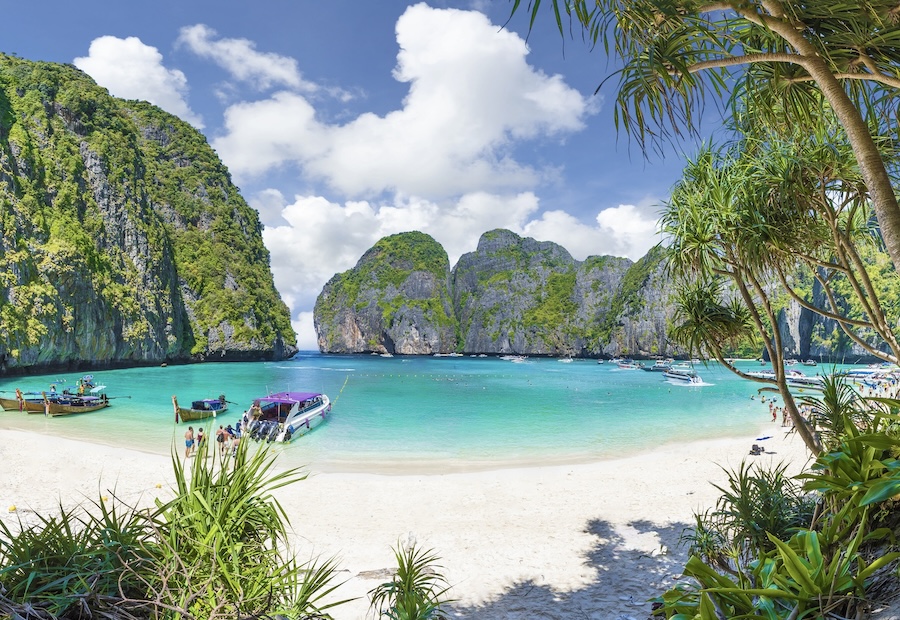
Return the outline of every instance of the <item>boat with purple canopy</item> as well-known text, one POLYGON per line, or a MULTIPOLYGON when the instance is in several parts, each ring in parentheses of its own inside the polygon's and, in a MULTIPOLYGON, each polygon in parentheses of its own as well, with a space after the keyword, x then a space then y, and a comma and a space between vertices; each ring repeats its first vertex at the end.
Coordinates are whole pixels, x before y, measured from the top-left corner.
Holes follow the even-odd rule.
POLYGON ((308 432, 326 420, 331 410, 331 403, 327 395, 321 393, 305 392, 279 392, 255 399, 251 407, 242 416, 240 427, 242 436, 261 441, 286 443, 308 432))

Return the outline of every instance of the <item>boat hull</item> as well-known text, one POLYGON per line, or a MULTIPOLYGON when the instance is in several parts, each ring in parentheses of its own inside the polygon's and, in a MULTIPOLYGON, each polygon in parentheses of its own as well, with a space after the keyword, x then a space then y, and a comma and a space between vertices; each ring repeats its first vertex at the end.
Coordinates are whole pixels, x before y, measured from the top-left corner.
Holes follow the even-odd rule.
POLYGON ((0 398, 0 406, 3 410, 10 411, 19 411, 21 407, 19 399, 13 398, 0 398))
POLYGON ((176 411, 178 419, 182 422, 186 422, 202 420, 210 418, 215 418, 218 414, 227 410, 227 408, 216 411, 188 409, 179 407, 176 411))
POLYGON ((46 406, 46 412, 49 416, 54 417, 92 412, 105 408, 109 406, 109 402, 100 402, 95 404, 79 405, 71 405, 49 402, 46 406))
POLYGON ((702 383, 702 379, 695 373, 690 371, 669 370, 663 373, 666 379, 688 384, 698 384, 702 383))
POLYGON ((217 417, 218 414, 227 411, 228 407, 224 394, 217 399, 206 399, 193 402, 190 408, 180 407, 177 398, 174 394, 172 398, 176 423, 196 421, 217 417), (204 408, 197 408, 201 404, 204 408))

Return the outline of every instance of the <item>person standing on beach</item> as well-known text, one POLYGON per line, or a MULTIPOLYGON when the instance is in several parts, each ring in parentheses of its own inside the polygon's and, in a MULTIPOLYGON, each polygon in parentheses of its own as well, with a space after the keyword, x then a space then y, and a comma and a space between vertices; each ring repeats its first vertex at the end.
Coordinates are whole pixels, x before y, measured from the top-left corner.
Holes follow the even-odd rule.
POLYGON ((186 449, 185 450, 185 458, 190 457, 194 444, 194 434, 192 426, 189 426, 184 436, 186 449))
POLYGON ((224 429, 221 424, 219 428, 216 432, 216 441, 219 445, 220 455, 224 455, 225 449, 225 433, 224 429))
POLYGON ((239 444, 241 439, 240 426, 240 421, 237 425, 232 434, 232 456, 236 457, 237 452, 239 444))
POLYGON ((198 431, 197 435, 196 444, 198 449, 201 447, 205 439, 205 438, 202 426, 198 431))

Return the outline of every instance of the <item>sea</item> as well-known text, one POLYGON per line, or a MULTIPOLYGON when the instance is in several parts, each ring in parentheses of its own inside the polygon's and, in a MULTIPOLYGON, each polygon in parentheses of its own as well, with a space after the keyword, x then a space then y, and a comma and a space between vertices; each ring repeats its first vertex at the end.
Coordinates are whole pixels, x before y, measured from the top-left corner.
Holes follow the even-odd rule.
MULTIPOLYGON (((91 371, 95 384, 104 385, 112 406, 93 413, 52 418, 15 411, 0 412, 0 426, 162 454, 182 454, 186 423, 176 424, 171 396, 177 395, 181 405, 223 394, 232 405, 217 418, 190 423, 210 434, 220 425, 234 424, 256 398, 278 391, 309 391, 326 393, 334 404, 328 421, 289 444, 273 446, 282 465, 336 472, 421 473, 483 470, 522 466, 589 462, 638 454, 670 443, 747 436, 772 423, 758 383, 741 379, 714 362, 693 365, 703 380, 699 385, 676 383, 655 372, 619 369, 615 363, 579 358, 566 363, 554 358, 528 358, 518 363, 496 357, 464 357, 336 355, 302 352, 288 361, 205 363, 91 371)), ((84 373, 60 373, 0 379, 0 392, 47 390, 52 383, 60 390, 75 383, 84 373)), ((749 370, 771 367, 748 361, 737 363, 749 370)), ((802 367, 808 375, 824 371, 821 367, 802 367)))

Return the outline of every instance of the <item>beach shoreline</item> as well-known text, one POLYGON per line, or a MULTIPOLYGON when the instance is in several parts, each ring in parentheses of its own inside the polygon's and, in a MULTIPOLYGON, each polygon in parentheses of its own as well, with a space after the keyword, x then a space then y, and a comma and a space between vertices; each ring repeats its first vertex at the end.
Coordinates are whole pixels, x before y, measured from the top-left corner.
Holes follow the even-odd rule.
MULTIPOLYGON (((542 465, 475 471, 416 474, 338 473, 317 470, 315 462, 305 469, 310 477, 276 493, 291 521, 295 550, 300 558, 338 558, 341 585, 332 597, 356 599, 332 611, 336 620, 361 620, 367 616, 367 594, 394 565, 392 547, 410 542, 435 551, 451 585, 455 618, 591 618, 646 617, 651 607, 645 600, 676 583, 686 556, 677 543, 682 530, 693 522, 692 513, 713 507, 718 494, 711 482, 722 484, 727 479, 723 468, 734 471, 743 460, 760 464, 789 463, 789 473, 798 473, 809 459, 801 440, 777 424, 760 424, 760 431, 752 436, 667 445, 644 454, 589 463, 542 465), (767 451, 758 457, 748 454, 753 443, 763 444, 767 451)), ((27 522, 37 514, 57 514, 59 509, 114 496, 127 504, 142 504, 172 492, 172 457, 14 430, 0 430, 0 448, 7 471, 0 484, 0 516, 6 523, 27 522)))

